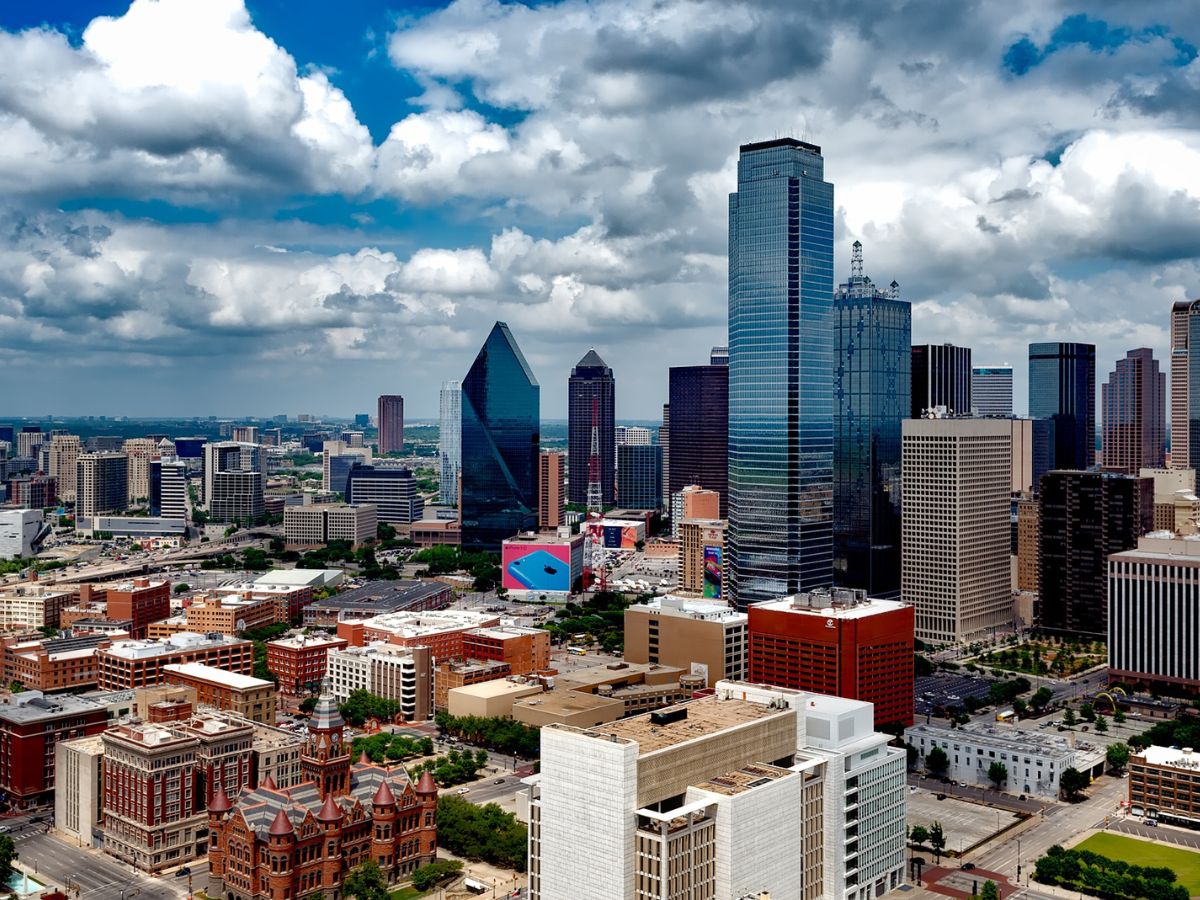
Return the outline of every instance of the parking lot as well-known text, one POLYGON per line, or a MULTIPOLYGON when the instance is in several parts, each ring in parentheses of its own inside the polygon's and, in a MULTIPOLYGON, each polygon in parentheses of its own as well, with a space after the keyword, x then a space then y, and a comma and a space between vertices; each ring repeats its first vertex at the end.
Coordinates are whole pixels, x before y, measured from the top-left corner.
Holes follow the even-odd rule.
POLYGON ((937 800, 937 793, 920 788, 909 793, 907 819, 908 826, 920 825, 928 828, 936 821, 941 823, 946 837, 946 852, 952 851, 956 854, 977 844, 1017 820, 1015 813, 969 802, 947 795, 944 800, 937 800))
POLYGON ((986 700, 989 694, 991 681, 979 676, 951 674, 936 674, 917 678, 914 687, 915 712, 918 716, 927 715, 941 716, 946 709, 960 706, 963 700, 971 696, 986 700))

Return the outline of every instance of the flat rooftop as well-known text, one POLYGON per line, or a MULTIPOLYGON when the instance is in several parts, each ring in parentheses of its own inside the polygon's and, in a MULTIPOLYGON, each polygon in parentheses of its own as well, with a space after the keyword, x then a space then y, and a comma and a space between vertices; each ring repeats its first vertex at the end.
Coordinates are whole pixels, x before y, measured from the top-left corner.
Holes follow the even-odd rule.
POLYGON ((1140 756, 1148 764, 1196 770, 1200 768, 1200 754, 1191 748, 1179 748, 1156 746, 1150 746, 1140 753, 1135 752, 1133 756, 1140 756))
POLYGON ((797 713, 790 709, 779 709, 755 702, 707 696, 655 712, 588 728, 588 734, 624 739, 637 743, 643 755, 758 721, 797 713), (686 710, 687 716, 664 724, 654 724, 653 718, 662 714, 681 709, 686 710))
POLYGON ((273 646, 291 649, 300 649, 305 648, 314 649, 344 646, 347 642, 343 639, 324 634, 302 634, 291 634, 284 637, 266 642, 268 646, 273 646))
POLYGON ((840 596, 851 592, 833 591, 815 591, 807 594, 794 595, 774 600, 751 604, 752 609, 776 612, 784 612, 843 620, 859 619, 909 608, 909 604, 899 601, 865 597, 852 599, 840 596))
POLYGON ((1066 739, 1056 734, 1048 734, 1037 731, 1017 730, 1010 726, 1000 727, 989 725, 968 725, 957 729, 931 724, 917 724, 906 729, 906 736, 910 734, 992 747, 1005 750, 1032 751, 1052 755, 1066 755, 1075 753, 1066 739))
POLYGON ((730 622, 744 622, 748 620, 747 614, 736 609, 721 601, 680 597, 673 594, 631 605, 628 609, 633 612, 687 618, 696 620, 730 622))
POLYGON ((518 700, 514 704, 514 708, 535 708, 550 715, 567 715, 609 707, 614 707, 620 710, 624 710, 624 703, 618 699, 572 690, 553 690, 518 700))
POLYGON ((688 670, 681 668, 651 663, 623 663, 602 665, 573 670, 556 677, 555 682, 557 688, 573 690, 586 690, 614 682, 630 680, 637 682, 645 681, 649 675, 659 682, 677 681, 680 676, 688 674, 688 670))
POLYGON ((75 715, 105 709, 100 704, 71 695, 56 695, 48 698, 39 691, 26 691, 13 695, 0 703, 0 719, 14 723, 29 723, 75 715))
POLYGON ((408 580, 375 581, 309 604, 311 609, 331 609, 364 612, 377 612, 381 614, 400 610, 407 606, 422 602, 448 591, 450 587, 443 583, 408 580))
POLYGON ((217 633, 203 635, 192 632, 178 632, 169 639, 161 641, 145 640, 132 640, 115 642, 105 652, 116 657, 128 659, 143 659, 166 655, 170 655, 192 650, 221 646, 231 646, 251 643, 242 639, 217 633))
POLYGON ((436 611, 386 613, 365 620, 361 623, 364 627, 382 631, 387 631, 404 638, 414 638, 441 633, 482 627, 499 623, 500 617, 496 614, 462 610, 440 610, 436 611))
POLYGON ((766 784, 774 782, 793 774, 791 770, 763 763, 755 763, 738 770, 720 775, 694 785, 696 788, 716 793, 732 796, 743 793, 766 784))
POLYGON ((255 584, 259 586, 270 585, 281 585, 293 587, 316 586, 338 581, 343 577, 343 570, 287 569, 271 570, 255 580, 255 584))
POLYGON ((498 626, 494 627, 484 627, 472 630, 471 634, 496 639, 505 640, 535 634, 549 634, 543 629, 521 626, 498 626))
POLYGON ((488 699, 505 696, 511 694, 523 695, 543 691, 538 683, 512 681, 506 678, 501 678, 450 689, 458 694, 480 699, 488 699))
POLYGON ((223 669, 198 663, 183 663, 181 664, 169 664, 163 667, 165 672, 178 674, 184 677, 205 681, 238 690, 247 690, 273 687, 273 683, 269 681, 228 671, 223 669))

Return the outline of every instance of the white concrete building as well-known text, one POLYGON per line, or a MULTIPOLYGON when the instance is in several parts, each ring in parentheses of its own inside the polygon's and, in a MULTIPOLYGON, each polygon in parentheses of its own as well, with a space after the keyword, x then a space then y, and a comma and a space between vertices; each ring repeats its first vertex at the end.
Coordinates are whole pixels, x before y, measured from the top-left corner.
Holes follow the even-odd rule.
POLYGON ((55 771, 56 777, 54 826, 59 833, 80 846, 91 846, 98 849, 102 844, 101 824, 102 820, 103 793, 102 776, 104 753, 103 736, 94 735, 58 743, 55 748, 55 771))
POLYGON ((402 714, 409 720, 424 720, 433 716, 433 682, 432 657, 428 647, 401 648, 382 641, 364 646, 330 650, 326 656, 327 675, 334 698, 343 703, 355 690, 364 690, 381 697, 399 702, 402 714))
POLYGON ((675 900, 719 900, 768 892, 776 900, 866 900, 897 888, 904 879, 905 753, 887 745, 888 735, 874 732, 872 704, 800 692, 722 681, 712 695, 652 713, 585 729, 554 725, 543 728, 541 774, 530 779, 530 900, 675 900))
POLYGON ((941 748, 949 759, 948 778, 970 784, 991 785, 988 774, 992 762, 1004 763, 1008 774, 1003 789, 1010 793, 1033 794, 1054 799, 1059 794, 1059 778, 1063 770, 1072 767, 1083 769, 1072 746, 1062 737, 1035 731, 1020 731, 1010 727, 974 724, 955 729, 931 724, 917 724, 905 730, 905 740, 917 748, 923 760, 935 746, 941 748))
POLYGON ((17 509, 0 511, 0 559, 19 559, 35 556, 35 546, 43 530, 43 512, 39 509, 17 509))

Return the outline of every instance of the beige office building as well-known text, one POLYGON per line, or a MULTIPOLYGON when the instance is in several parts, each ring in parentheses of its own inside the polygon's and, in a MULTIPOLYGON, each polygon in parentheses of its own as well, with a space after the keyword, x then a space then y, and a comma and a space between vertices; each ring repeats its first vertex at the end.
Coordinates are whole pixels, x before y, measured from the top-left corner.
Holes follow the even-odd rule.
POLYGON ((981 636, 1013 621, 1010 548, 1010 490, 1012 479, 1012 432, 1009 420, 954 418, 905 419, 902 426, 902 599, 915 607, 915 637, 936 644, 953 644, 981 636))
POLYGON ((1189 381, 1188 374, 1190 350, 1189 345, 1189 322, 1195 301, 1176 301, 1172 306, 1170 331, 1171 347, 1170 376, 1170 467, 1175 468, 1192 468, 1189 446, 1189 381))
POLYGON ((131 503, 138 500, 148 501, 150 496, 150 480, 149 476, 151 460, 159 457, 159 447, 156 441, 146 438, 127 439, 121 447, 128 459, 128 499, 131 503))
POLYGON ((1182 535, 1196 534, 1200 529, 1200 498, 1196 493, 1195 469, 1189 468, 1173 467, 1169 468, 1142 468, 1139 472, 1139 477, 1153 479, 1154 488, 1154 530, 1159 531, 1172 531, 1182 535))
POLYGON ((104 741, 100 734, 61 742, 55 746, 55 765, 56 781, 54 826, 59 833, 78 846, 100 846, 102 842, 99 830, 103 817, 103 781, 104 741))
POLYGON ((748 660, 747 639, 747 615, 720 602, 668 596, 630 606, 626 611, 624 619, 624 658, 627 663, 660 664, 703 673, 709 687, 722 680, 743 680, 746 676, 748 660))
POLYGON ((1017 508, 1017 558, 1015 591, 1037 593, 1039 589, 1038 567, 1040 506, 1037 500, 1031 498, 1018 501, 1017 508))
POLYGON ((82 452, 81 439, 75 435, 57 435, 49 443, 48 469, 46 474, 57 479, 57 495, 60 500, 70 502, 76 500, 77 486, 77 461, 82 452))
POLYGON ((685 518, 678 524, 680 591, 699 595, 708 593, 712 596, 720 596, 725 582, 725 536, 728 522, 718 519, 685 518), (709 556, 714 556, 711 548, 715 548, 714 571, 708 574, 708 591, 706 591, 706 548, 710 548, 709 556))
POLYGON ((345 541, 356 547, 368 540, 375 539, 377 532, 377 507, 373 504, 353 505, 333 503, 289 506, 284 509, 285 542, 293 546, 316 546, 335 541, 345 541))

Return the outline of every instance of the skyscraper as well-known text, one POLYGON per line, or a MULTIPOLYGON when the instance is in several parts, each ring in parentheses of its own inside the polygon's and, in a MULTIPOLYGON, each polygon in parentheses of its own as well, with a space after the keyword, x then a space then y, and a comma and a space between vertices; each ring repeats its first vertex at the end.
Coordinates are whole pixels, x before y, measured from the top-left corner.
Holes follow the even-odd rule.
POLYGON ((1189 362, 1190 358, 1189 343, 1190 323, 1194 309, 1200 312, 1200 301, 1186 300, 1176 302, 1172 305, 1170 326, 1171 352, 1170 366, 1171 396, 1170 422, 1171 464, 1173 468, 1190 468, 1189 435, 1189 362))
POLYGON ((566 500, 565 489, 566 455, 560 451, 542 451, 539 458, 538 499, 538 527, 544 530, 557 528, 565 523, 565 506, 566 500))
POLYGON ((1013 413, 1013 368, 1008 366, 972 367, 971 385, 972 414, 979 416, 992 416, 1011 417, 1013 413))
POLYGON ((620 506, 627 509, 660 509, 662 497, 662 446, 656 445, 623 444, 617 447, 617 499, 620 506))
POLYGON ((381 456, 391 452, 402 452, 404 441, 404 398, 400 395, 381 395, 378 399, 378 451, 381 456))
MULTIPOLYGON (((729 199, 729 430, 728 449, 729 583, 731 598, 740 607, 832 583, 833 355, 833 185, 824 181, 824 163, 819 146, 788 138, 744 145, 740 149, 737 191, 729 199)), ((695 483, 695 478, 676 479, 675 436, 683 429, 672 398, 672 483, 695 483)))
MULTIPOLYGON (((726 516, 728 506, 729 366, 711 365, 671 367, 669 371, 669 414, 672 427, 668 431, 664 455, 670 459, 668 493, 673 494, 692 484, 719 493, 721 518, 726 516)), ((660 431, 660 445, 664 437, 660 431)))
POLYGON ((1141 468, 1161 468, 1164 464, 1166 429, 1165 397, 1166 391, 1165 376, 1148 347, 1127 351, 1126 357, 1116 362, 1114 370, 1102 388, 1102 431, 1103 465, 1106 470, 1137 474, 1141 468))
POLYGON ((1068 471, 1049 471, 1042 480, 1039 513, 1039 583, 1042 629, 1075 636, 1083 634, 1103 639, 1107 638, 1108 606, 1107 562, 1109 555, 1136 548, 1139 537, 1153 529, 1153 479, 1111 473, 1068 471))
POLYGON ((124 510, 127 504, 127 474, 128 460, 125 454, 113 452, 80 453, 77 460, 76 493, 76 529, 87 530, 96 526, 89 520, 96 517, 124 510))
POLYGON ((924 344, 911 346, 912 391, 911 418, 920 418, 927 409, 942 406, 954 414, 969 415, 972 408, 972 349, 948 344, 924 344))
POLYGON ((593 430, 596 434, 599 463, 597 474, 600 486, 600 502, 607 507, 614 503, 615 435, 615 381, 612 371, 594 349, 590 349, 572 369, 568 384, 568 500, 572 503, 585 505, 588 501, 588 488, 591 481, 593 430))
POLYGON ((453 506, 458 503, 458 476, 461 466, 461 427, 461 383, 455 380, 443 382, 440 393, 439 448, 440 465, 439 498, 442 504, 453 506))
POLYGON ((834 478, 834 576, 840 586, 864 589, 872 597, 896 598, 900 595, 901 540, 901 422, 908 415, 911 392, 911 304, 897 298, 895 281, 891 290, 880 290, 863 274, 861 242, 853 244, 851 277, 835 294, 836 341, 834 383, 835 409, 834 478))
POLYGON ((506 323, 497 321, 462 384, 461 411, 462 467, 461 471, 462 547, 477 550, 498 550, 504 539, 536 527, 540 392, 539 385, 506 323))
POLYGON ((1095 346, 1090 344, 1057 342, 1029 344, 1029 415, 1033 418, 1048 418, 1054 421, 1054 468, 1084 470, 1095 464, 1095 346))

